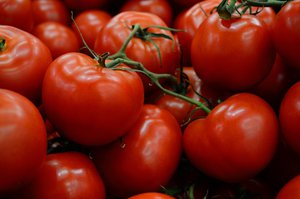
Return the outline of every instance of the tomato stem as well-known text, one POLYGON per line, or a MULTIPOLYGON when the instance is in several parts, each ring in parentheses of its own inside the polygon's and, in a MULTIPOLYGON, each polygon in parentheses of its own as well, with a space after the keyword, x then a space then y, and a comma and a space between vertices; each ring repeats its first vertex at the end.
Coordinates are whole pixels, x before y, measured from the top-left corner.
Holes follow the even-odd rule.
POLYGON ((4 38, 0 38, 0 52, 3 52, 5 48, 6 44, 6 40, 4 38))

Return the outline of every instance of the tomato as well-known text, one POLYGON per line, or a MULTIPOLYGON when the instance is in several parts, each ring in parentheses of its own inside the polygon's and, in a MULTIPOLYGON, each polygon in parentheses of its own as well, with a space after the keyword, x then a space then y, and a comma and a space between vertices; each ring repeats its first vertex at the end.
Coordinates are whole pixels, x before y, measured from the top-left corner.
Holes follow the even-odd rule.
POLYGON ((105 188, 101 177, 97 171, 94 164, 86 155, 79 152, 64 152, 60 153, 48 154, 46 160, 41 169, 31 183, 22 190, 20 190, 14 198, 16 199, 20 198, 27 199, 51 199, 55 198, 60 199, 80 199, 84 198, 95 199, 105 199, 105 188))
POLYGON ((182 150, 182 137, 180 127, 175 118, 169 112, 154 105, 145 104, 143 108, 142 113, 133 127, 120 139, 108 145, 97 147, 92 150, 92 156, 99 171, 109 192, 113 195, 123 198, 146 192, 159 191, 162 186, 166 185, 174 173, 178 165, 182 150))
POLYGON ((300 46, 300 20, 299 16, 300 8, 300 0, 295 0, 290 2, 289 2, 283 6, 277 14, 276 19, 273 26, 272 36, 275 47, 278 53, 289 66, 300 70, 300 61, 299 57, 300 51, 299 44, 300 46))
POLYGON ((54 21, 60 23, 64 25, 69 25, 71 20, 71 17, 70 12, 68 8, 64 2, 59 0, 46 0, 48 1, 42 0, 33 0, 32 3, 32 12, 35 26, 43 22, 50 21, 54 21))
POLYGON ((147 12, 155 14, 161 18, 167 25, 171 25, 173 14, 172 8, 170 3, 166 0, 127 0, 122 6, 120 10, 120 12, 129 11, 136 11, 147 12))
POLYGON ((46 45, 34 36, 26 32, 12 26, 0 25, 0 40, 3 39, 5 40, 0 41, 5 46, 0 47, 0 88, 3 88, 15 91, 25 96, 37 104, 39 102, 42 83, 45 73, 49 65, 52 61, 51 53, 46 45))
POLYGON ((204 0, 195 4, 191 7, 188 9, 183 11, 177 15, 174 21, 174 28, 181 30, 183 30, 182 32, 178 32, 175 34, 179 37, 178 38, 182 52, 182 65, 192 66, 191 65, 191 57, 190 53, 191 49, 191 44, 196 31, 200 25, 207 17, 207 16, 211 14, 214 9, 214 8, 218 6, 220 2, 220 0, 204 0))
MULTIPOLYGON (((102 67, 92 58, 82 53, 68 53, 59 57, 51 63, 46 73, 43 84, 42 94, 43 104, 47 117, 59 133, 71 140, 80 144, 87 145, 93 145, 106 144, 123 135, 136 122, 142 110, 144 99, 144 93, 142 81, 138 75, 134 72, 106 68, 102 67)), ((125 67, 123 64, 119 67, 125 67)))
POLYGON ((277 147, 279 127, 277 117, 271 106, 259 97, 255 95, 247 93, 239 93, 231 96, 213 109, 205 119, 199 119, 192 122, 186 127, 183 136, 183 147, 188 159, 194 166, 210 176, 222 181, 229 182, 241 182, 257 175, 261 170, 265 168, 272 158, 277 147))
POLYGON ((0 89, 0 157, 1 161, 0 168, 0 197, 13 191, 21 187, 30 182, 40 168, 46 156, 47 141, 46 134, 46 129, 44 125, 44 122, 38 110, 33 103, 23 96, 13 91, 4 89, 0 89))
POLYGON ((191 53, 192 64, 198 76, 206 83, 219 88, 235 91, 243 91, 253 86, 263 80, 271 70, 274 62, 276 53, 273 46, 269 32, 265 23, 260 20, 255 16, 251 15, 243 15, 242 17, 229 20, 224 20, 219 17, 218 13, 215 13, 207 17, 207 18, 199 27, 192 42, 191 53))
MULTIPOLYGON (((273 24, 275 21, 276 15, 275 10, 271 7, 256 7, 252 6, 251 8, 253 13, 258 12, 255 16, 256 16, 264 22, 267 26, 270 31, 271 31, 273 24)), ((247 14, 249 11, 248 9, 248 11, 247 14)))
POLYGON ((89 9, 95 9, 100 8, 102 7, 108 3, 108 0, 64 0, 69 9, 74 10, 78 12, 80 12, 89 9))
POLYGON ((283 136, 287 143, 294 150, 299 154, 300 154, 300 148, 299 143, 300 139, 299 130, 299 124, 298 126, 300 115, 300 109, 299 105, 300 99, 300 82, 296 82, 291 86, 285 94, 280 105, 279 116, 280 123, 283 136))
MULTIPOLYGON (((101 10, 87 10, 80 13, 76 16, 74 20, 80 31, 85 41, 90 48, 93 48, 96 38, 96 36, 98 32, 112 17, 108 12, 101 10)), ((72 27, 74 31, 79 39, 80 42, 81 40, 80 35, 74 23, 72 23, 72 27)), ((82 41, 80 45, 83 45, 82 41)))
POLYGON ((18 28, 29 32, 32 30, 33 26, 32 5, 32 1, 30 0, 2 0, 4 1, 0 1, 0 24, 2 25, 6 25, 13 26, 18 28))
POLYGON ((69 52, 75 52, 79 51, 79 42, 74 31, 69 27, 60 23, 52 21, 48 21, 40 24, 35 27, 34 30, 33 34, 37 37, 48 46, 54 59, 61 55, 62 55, 69 52))
POLYGON ((297 175, 283 186, 278 193, 276 197, 276 199, 292 199, 299 198, 300 196, 300 175, 297 175))
POLYGON ((143 193, 127 198, 130 199, 176 199, 173 197, 162 193, 154 192, 151 192, 147 193, 143 193))
MULTIPOLYGON (((128 58, 141 63, 150 71, 156 73, 167 73, 174 74, 176 69, 180 63, 180 51, 176 40, 170 31, 157 28, 149 28, 148 32, 166 35, 173 39, 159 38, 152 38, 153 42, 155 42, 159 50, 151 42, 142 40, 142 39, 135 37, 131 40, 125 51, 128 58), (159 51, 161 55, 161 61, 158 55, 159 51)), ((145 28, 153 25, 166 27, 166 25, 161 18, 156 15, 149 13, 133 11, 126 11, 114 16, 98 33, 94 47, 95 53, 101 54, 107 52, 113 54, 117 52, 130 34, 132 25, 139 24, 143 28, 145 28)), ((143 81, 144 83, 145 91, 153 90, 150 84, 152 82, 146 77, 142 76, 143 81)))

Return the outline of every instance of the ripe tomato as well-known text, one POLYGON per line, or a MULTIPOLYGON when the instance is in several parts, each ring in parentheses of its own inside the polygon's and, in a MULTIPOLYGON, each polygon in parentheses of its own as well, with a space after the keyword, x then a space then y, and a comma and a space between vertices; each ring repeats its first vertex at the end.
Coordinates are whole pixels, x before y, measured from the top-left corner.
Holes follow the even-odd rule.
POLYGON ((276 49, 279 54, 288 65, 296 69, 300 69, 300 61, 299 57, 300 51, 299 45, 300 47, 300 19, 299 15, 300 11, 300 0, 296 0, 289 2, 283 6, 277 14, 276 19, 273 26, 272 36, 274 44, 276 49))
POLYGON ((297 175, 283 186, 278 193, 276 197, 276 199, 292 199, 299 198, 300 196, 300 175, 297 175))
POLYGON ((299 126, 300 112, 299 101, 300 103, 300 82, 297 82, 291 86, 285 94, 282 100, 280 107, 279 114, 279 118, 281 126, 282 133, 288 145, 299 154, 300 154, 300 148, 299 144, 300 138, 299 132, 300 130, 299 126))
MULTIPOLYGON (((101 10, 87 10, 78 14, 74 19, 85 41, 90 48, 93 48, 96 38, 96 36, 98 32, 112 17, 108 12, 101 10)), ((82 47, 82 42, 79 34, 77 29, 74 24, 75 23, 72 23, 72 27, 80 42, 82 47)))
POLYGON ((32 5, 32 1, 30 0, 4 0, 0 1, 0 24, 2 25, 6 25, 13 26, 26 31, 31 32, 33 26, 32 5))
POLYGON ((191 51, 191 57, 193 66, 197 74, 204 82, 216 87, 236 91, 243 91, 253 86, 263 80, 271 70, 274 62, 276 53, 273 47, 270 35, 265 23, 264 23, 255 16, 251 15, 244 15, 239 18, 228 20, 221 19, 217 12, 207 17, 207 18, 199 27, 192 42, 191 51))
POLYGON ((147 193, 143 193, 133 196, 132 196, 127 199, 176 199, 173 197, 162 193, 154 192, 149 192, 147 193))
POLYGON ((194 166, 208 175, 220 180, 227 182, 240 182, 255 176, 259 172, 265 168, 274 155, 277 146, 278 138, 278 122, 277 117, 271 106, 259 97, 255 95, 247 93, 240 93, 230 97, 214 108, 205 119, 199 119, 194 121, 187 126, 183 135, 183 146, 188 159, 194 166))
POLYGON ((154 14, 155 14, 161 18, 167 25, 171 25, 173 14, 172 8, 168 0, 127 0, 122 6, 120 10, 120 12, 129 11, 135 11, 148 12, 154 14))
POLYGON ((191 57, 190 53, 191 49, 191 44, 196 31, 200 25, 207 17, 207 16, 211 14, 214 8, 218 6, 220 2, 220 0, 205 0, 198 2, 188 9, 183 11, 176 16, 174 23, 174 28, 181 30, 183 30, 183 32, 177 32, 176 34, 178 37, 182 53, 182 65, 192 66, 191 65, 191 57))
MULTIPOLYGON (((159 57, 157 48, 151 42, 142 40, 142 39, 134 37, 130 42, 126 49, 126 55, 131 59, 139 62, 143 64, 145 68, 155 73, 168 73, 173 74, 180 63, 180 50, 177 44, 177 41, 170 31, 157 28, 149 28, 148 31, 152 33, 165 34, 172 38, 173 40, 162 38, 152 38, 153 42, 155 42, 159 49, 161 56, 161 61, 159 57)), ((117 52, 130 34, 132 25, 139 24, 143 28, 145 28, 153 25, 166 27, 166 25, 161 18, 156 15, 150 13, 131 11, 125 11, 127 12, 122 12, 112 18, 98 33, 94 47, 95 53, 101 54, 107 52, 113 54, 117 52)), ((153 90, 151 86, 149 86, 150 80, 142 75, 143 79, 144 85, 146 91, 153 90)))
POLYGON ((0 88, 3 88, 15 91, 25 96, 31 100, 36 103, 39 101, 43 77, 49 65, 52 61, 51 53, 46 45, 34 36, 26 32, 12 26, 0 25, 0 42, 5 45, 0 48, 0 88))
POLYGON ((1 161, 0 168, 0 197, 13 191, 30 182, 37 173, 45 159, 47 146, 46 129, 44 125, 44 122, 38 110, 33 103, 23 96, 13 91, 4 89, 0 89, 0 157, 1 161))
POLYGON ((74 31, 69 27, 60 23, 52 21, 48 21, 42 23, 38 25, 34 28, 33 34, 37 37, 48 46, 54 59, 61 55, 62 55, 69 52, 78 52, 79 50, 79 42, 74 31))
POLYGON ((69 25, 71 19, 70 14, 70 12, 68 8, 64 3, 63 1, 59 0, 46 0, 48 1, 42 0, 33 0, 32 3, 32 12, 35 26, 43 22, 50 21, 54 21, 60 23, 64 25, 69 25))
POLYGON ((114 143, 93 149, 92 152, 95 163, 103 179, 108 191, 113 195, 123 198, 146 192, 159 191, 161 187, 167 184, 176 170, 181 156, 182 146, 182 137, 180 127, 174 117, 169 112, 154 105, 148 105, 143 106, 142 113, 135 124, 120 140, 116 140, 114 143))
POLYGON ((51 199, 55 198, 72 199, 80 199, 84 198, 93 199, 105 199, 105 190, 104 185, 102 179, 94 165, 92 161, 85 155, 79 152, 64 152, 60 153, 48 154, 46 160, 41 169, 31 183, 23 189, 12 198, 17 199, 51 199))
MULTIPOLYGON (((144 93, 142 81, 138 75, 134 72, 120 70, 116 70, 100 67, 96 61, 87 55, 80 53, 68 53, 59 57, 51 63, 45 75, 42 92, 43 105, 47 116, 49 120, 58 131, 69 139, 80 144, 87 145, 93 145, 106 144, 114 140, 124 134, 137 120, 142 110, 144 99, 144 93)), ((120 67, 126 67, 122 64, 120 67)))

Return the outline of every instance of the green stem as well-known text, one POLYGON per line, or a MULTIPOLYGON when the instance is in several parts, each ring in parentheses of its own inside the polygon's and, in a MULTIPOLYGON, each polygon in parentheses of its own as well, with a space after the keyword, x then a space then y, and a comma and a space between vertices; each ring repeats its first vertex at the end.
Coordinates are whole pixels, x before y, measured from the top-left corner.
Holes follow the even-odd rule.
POLYGON ((280 7, 287 3, 290 0, 279 1, 281 0, 272 0, 262 1, 250 0, 246 0, 247 4, 250 6, 265 7, 280 7))
POLYGON ((3 52, 5 48, 6 44, 6 40, 4 38, 0 38, 0 52, 3 52))

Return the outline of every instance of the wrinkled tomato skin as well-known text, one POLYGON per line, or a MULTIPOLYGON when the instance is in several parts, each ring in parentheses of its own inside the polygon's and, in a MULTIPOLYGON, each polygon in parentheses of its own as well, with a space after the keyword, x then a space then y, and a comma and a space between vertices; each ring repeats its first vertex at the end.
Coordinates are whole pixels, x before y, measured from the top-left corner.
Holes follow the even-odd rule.
POLYGON ((38 110, 33 103, 23 96, 13 91, 5 89, 0 89, 0 157, 1 161, 0 168, 0 197, 14 191, 30 182, 42 165, 46 157, 47 140, 46 135, 46 130, 43 119, 38 110))
POLYGON ((271 40, 270 33, 264 23, 254 15, 244 15, 240 18, 228 20, 221 19, 217 13, 213 13, 212 15, 208 16, 206 20, 202 22, 198 29, 192 42, 191 53, 192 64, 198 76, 206 83, 214 87, 234 91, 243 91, 252 87, 264 79, 271 70, 274 62, 276 53, 271 40))
MULTIPOLYGON (((128 58, 143 64, 145 68, 155 73, 165 73, 174 74, 180 63, 180 51, 177 40, 170 31, 156 28, 149 28, 148 31, 155 33, 164 34, 174 39, 158 38, 153 38, 153 40, 159 48, 161 56, 161 61, 157 50, 151 42, 144 41, 139 38, 133 37, 125 51, 128 58)), ((128 37, 131 31, 130 27, 133 25, 138 24, 143 28, 155 25, 167 27, 163 20, 154 14, 134 11, 126 11, 114 16, 99 32, 95 42, 94 49, 97 54, 101 54, 107 52, 113 54, 119 51, 122 45, 128 37)), ((153 90, 153 86, 149 85, 151 82, 149 78, 141 75, 146 92, 153 90)))
POLYGON ((280 123, 283 136, 289 146, 299 154, 300 154, 300 148, 299 144, 300 140, 299 130, 300 130, 299 126, 300 112, 299 101, 300 103, 300 82, 296 82, 291 86, 285 94, 280 105, 279 116, 280 123))
POLYGON ((277 117, 270 105, 260 98, 252 94, 244 93, 240 93, 230 97, 214 108, 205 119, 199 119, 194 121, 187 126, 183 135, 183 144, 185 152, 192 165, 199 169, 208 175, 225 182, 241 182, 257 175, 261 170, 265 168, 272 158, 277 147, 279 127, 277 117))
POLYGON ((49 65, 52 61, 52 57, 49 48, 36 37, 26 32, 12 26, 0 25, 0 37, 4 39, 6 43, 4 47, 0 53, 0 88, 12 90, 21 94, 28 98, 35 103, 39 103, 40 99, 42 83, 45 73, 49 65))
POLYGON ((272 38, 276 49, 278 53, 289 66, 296 69, 300 69, 300 57, 299 59, 300 50, 299 46, 300 44, 300 20, 299 16, 300 10, 300 0, 296 0, 286 3, 280 10, 277 14, 272 30, 272 38))
POLYGON ((74 31, 70 27, 57 22, 52 21, 49 21, 41 23, 34 28, 33 34, 41 40, 44 44, 48 46, 48 47, 51 52, 53 59, 54 59, 66 53, 71 52, 75 52, 79 51, 79 42, 74 31))
MULTIPOLYGON (((69 139, 80 144, 87 145, 95 145, 106 144, 121 136, 134 124, 142 110, 144 99, 144 94, 143 85, 139 75, 134 72, 119 70, 113 70, 108 68, 100 67, 96 61, 87 55, 80 53, 68 53, 59 57, 52 62, 47 71, 44 79, 42 93, 43 105, 46 115, 49 120, 58 131, 69 139)), ((126 67, 122 65, 119 67, 126 67)))
POLYGON ((276 197, 276 199, 292 199, 299 198, 300 196, 300 176, 298 175, 295 176, 295 177, 288 182, 281 188, 276 197))
POLYGON ((64 25, 69 25, 71 20, 71 15, 70 11, 64 2, 60 0, 33 0, 32 3, 32 11, 34 22, 34 26, 36 26, 41 23, 49 21, 54 21, 60 23, 64 25))
POLYGON ((182 137, 180 127, 174 117, 169 112, 154 105, 145 104, 142 113, 135 125, 120 139, 109 145, 92 149, 92 156, 108 190, 111 194, 122 198, 126 198, 141 193, 155 191, 159 191, 161 187, 166 185, 175 172, 180 160, 182 149, 182 137))
POLYGON ((105 199, 105 188, 101 177, 97 171, 94 164, 86 155, 79 152, 64 152, 58 153, 48 154, 44 164, 32 182, 13 197, 10 199, 51 199, 55 198, 72 199, 80 199, 84 198, 95 199, 105 199))
POLYGON ((154 192, 150 192, 148 193, 143 193, 133 196, 132 196, 127 199, 175 199, 175 198, 169 195, 164 194, 162 193, 154 192))

